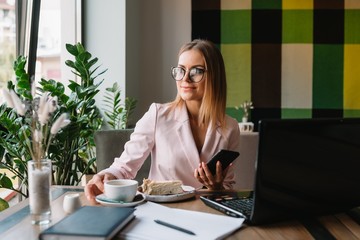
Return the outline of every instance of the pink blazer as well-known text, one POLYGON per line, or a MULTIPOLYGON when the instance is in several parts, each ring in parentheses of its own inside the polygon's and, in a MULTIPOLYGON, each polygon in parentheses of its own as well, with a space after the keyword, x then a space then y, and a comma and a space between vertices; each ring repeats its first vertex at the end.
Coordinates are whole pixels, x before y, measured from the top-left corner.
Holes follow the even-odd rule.
MULTIPOLYGON (((171 112, 168 104, 159 104, 153 103, 143 117, 138 121, 129 141, 124 145, 124 151, 119 158, 115 158, 113 164, 101 172, 109 172, 119 178, 134 178, 145 160, 151 153, 151 165, 149 174, 149 178, 153 180, 172 180, 179 179, 185 184, 197 188, 203 187, 193 175, 194 169, 198 167, 200 162, 208 162, 215 153, 221 149, 225 149, 239 151, 239 147, 240 133, 238 124, 236 120, 226 115, 226 120, 227 128, 225 132, 221 132, 219 127, 213 130, 208 128, 205 139, 204 145, 199 155, 191 130, 188 115, 185 105, 171 112)), ((228 172, 227 176, 224 182, 225 188, 231 188, 235 182, 234 171, 232 167, 228 172)))

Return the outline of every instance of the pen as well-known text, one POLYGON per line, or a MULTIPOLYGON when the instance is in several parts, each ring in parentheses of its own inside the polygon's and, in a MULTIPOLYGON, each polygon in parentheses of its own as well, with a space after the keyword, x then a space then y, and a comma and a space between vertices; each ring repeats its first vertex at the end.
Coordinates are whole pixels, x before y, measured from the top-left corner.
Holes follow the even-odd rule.
POLYGON ((191 235, 196 235, 195 233, 191 231, 175 225, 159 220, 158 221, 157 219, 153 221, 161 225, 177 230, 191 235))

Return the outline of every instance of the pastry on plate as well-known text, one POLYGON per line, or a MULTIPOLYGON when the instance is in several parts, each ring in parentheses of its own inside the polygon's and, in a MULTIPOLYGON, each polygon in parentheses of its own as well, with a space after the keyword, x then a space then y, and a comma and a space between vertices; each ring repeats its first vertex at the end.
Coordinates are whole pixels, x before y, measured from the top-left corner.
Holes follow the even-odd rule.
POLYGON ((141 184, 141 190, 144 194, 153 195, 160 195, 177 194, 182 193, 184 192, 182 188, 182 181, 178 180, 160 181, 154 181, 149 179, 145 179, 144 178, 142 186, 141 184))

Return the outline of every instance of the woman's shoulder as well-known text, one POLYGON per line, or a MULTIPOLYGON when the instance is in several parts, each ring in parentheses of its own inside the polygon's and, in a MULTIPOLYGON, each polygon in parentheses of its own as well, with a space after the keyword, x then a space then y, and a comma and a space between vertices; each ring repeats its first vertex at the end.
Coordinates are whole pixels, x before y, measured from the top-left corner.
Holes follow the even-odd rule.
POLYGON ((225 115, 226 124, 229 126, 229 125, 232 126, 238 126, 238 121, 234 118, 228 115, 225 115))
POLYGON ((151 110, 158 112, 168 112, 171 108, 171 107, 170 103, 152 103, 149 108, 151 110))
POLYGON ((157 119, 164 119, 167 121, 177 121, 182 122, 187 120, 188 118, 187 112, 185 107, 183 106, 174 106, 172 102, 168 103, 155 103, 151 104, 150 108, 152 108, 155 113, 157 117, 157 119))
POLYGON ((150 106, 148 111, 153 114, 154 114, 158 117, 163 116, 167 116, 172 114, 170 113, 174 113, 174 109, 171 104, 172 103, 152 103, 150 106))

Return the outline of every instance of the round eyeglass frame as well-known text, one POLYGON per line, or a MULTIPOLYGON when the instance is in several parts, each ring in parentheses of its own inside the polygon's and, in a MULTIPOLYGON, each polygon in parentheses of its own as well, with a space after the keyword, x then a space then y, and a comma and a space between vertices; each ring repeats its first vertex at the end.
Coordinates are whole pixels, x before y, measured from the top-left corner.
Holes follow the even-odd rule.
POLYGON ((201 68, 197 67, 194 67, 188 70, 183 69, 185 68, 179 67, 172 67, 171 70, 171 74, 172 78, 176 81, 180 81, 184 79, 183 78, 188 74, 188 76, 191 82, 196 83, 197 83, 201 82, 204 78, 205 72, 208 70, 206 69, 201 68), (203 71, 203 73, 201 79, 198 81, 194 81, 192 75, 191 77, 190 73, 192 69, 198 69, 203 71), (175 77, 173 73, 174 71, 174 69, 181 69, 185 72, 182 78, 178 80, 175 77))

